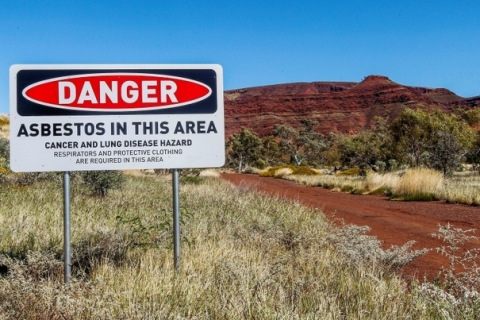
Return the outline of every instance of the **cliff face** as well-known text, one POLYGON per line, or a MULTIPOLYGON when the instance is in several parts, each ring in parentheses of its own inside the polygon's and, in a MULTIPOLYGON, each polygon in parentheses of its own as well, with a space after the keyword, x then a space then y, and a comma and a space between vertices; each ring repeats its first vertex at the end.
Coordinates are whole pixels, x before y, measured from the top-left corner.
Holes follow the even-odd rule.
POLYGON ((314 120, 318 122, 317 130, 323 133, 333 132, 342 133, 355 133, 370 126, 375 116, 381 116, 392 120, 406 108, 436 108, 448 112, 456 108, 465 108, 480 106, 480 96, 466 99, 458 96, 446 89, 435 89, 405 86, 398 84, 383 76, 368 76, 361 82, 328 82, 294 83, 225 91, 225 116, 227 137, 233 133, 238 132, 243 128, 251 128, 261 136, 270 134, 276 124, 285 124, 296 128, 302 119, 314 120))

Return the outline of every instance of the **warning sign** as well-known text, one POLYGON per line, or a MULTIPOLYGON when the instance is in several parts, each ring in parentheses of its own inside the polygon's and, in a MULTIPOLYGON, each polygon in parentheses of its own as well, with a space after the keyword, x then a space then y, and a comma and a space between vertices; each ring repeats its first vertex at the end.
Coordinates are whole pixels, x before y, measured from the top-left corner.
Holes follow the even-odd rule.
POLYGON ((13 171, 24 172, 102 170, 192 168, 217 167, 224 165, 224 136, 223 75, 221 66, 217 65, 13 65, 10 70, 11 167, 13 171))

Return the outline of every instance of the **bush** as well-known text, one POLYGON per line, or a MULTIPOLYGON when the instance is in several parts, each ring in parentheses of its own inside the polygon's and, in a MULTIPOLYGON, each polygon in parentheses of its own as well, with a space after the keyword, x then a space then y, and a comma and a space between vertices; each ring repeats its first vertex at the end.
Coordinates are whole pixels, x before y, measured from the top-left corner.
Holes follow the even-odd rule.
POLYGON ((387 166, 387 164, 385 162, 381 161, 377 161, 376 160, 375 165, 378 169, 378 171, 383 172, 384 172, 387 166))
POLYGON ((258 159, 254 162, 254 166, 259 169, 263 169, 267 168, 268 165, 266 161, 262 159, 258 159))
POLYGON ((105 197, 110 190, 113 189, 121 188, 125 182, 125 178, 123 172, 119 171, 86 171, 81 173, 83 183, 88 190, 94 195, 105 197))
POLYGON ((467 250, 462 250, 460 244, 473 241, 478 241, 477 237, 473 235, 476 229, 468 229, 456 228, 447 223, 447 225, 438 225, 438 232, 431 235, 445 242, 442 246, 435 249, 449 260, 449 264, 448 268, 443 268, 441 281, 435 283, 427 282, 423 283, 418 289, 419 293, 428 299, 434 309, 440 309, 445 319, 477 319, 480 299, 480 294, 478 290, 480 287, 480 271, 478 263, 479 249, 475 248, 467 250))
POLYGON ((393 171, 397 170, 399 165, 397 160, 393 159, 389 159, 387 162, 388 166, 387 166, 389 171, 393 171))
POLYGON ((373 264, 377 264, 383 268, 385 272, 391 274, 399 270, 417 258, 428 252, 428 249, 416 250, 411 249, 415 241, 409 241, 400 247, 396 246, 392 246, 386 250, 381 248, 381 242, 375 237, 367 235, 370 230, 369 226, 343 225, 339 228, 336 228, 327 238, 328 242, 334 245, 338 252, 343 255, 353 264, 359 266, 363 266, 373 264))

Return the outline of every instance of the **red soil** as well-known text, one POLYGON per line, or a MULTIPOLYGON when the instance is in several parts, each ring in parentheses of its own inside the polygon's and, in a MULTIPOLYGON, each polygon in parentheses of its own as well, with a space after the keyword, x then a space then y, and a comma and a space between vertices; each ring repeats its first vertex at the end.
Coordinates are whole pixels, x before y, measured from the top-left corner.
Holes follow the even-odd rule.
MULTIPOLYGON (((433 249, 441 246, 445 243, 431 235, 438 230, 438 226, 450 223, 451 227, 466 229, 476 229, 471 235, 480 236, 480 208, 456 204, 447 204, 443 202, 409 202, 391 201, 385 196, 357 195, 335 192, 322 188, 303 186, 290 181, 271 178, 263 178, 256 175, 224 174, 222 178, 234 184, 247 186, 270 195, 274 195, 296 201, 310 207, 321 209, 329 220, 337 223, 342 220, 347 224, 366 225, 371 228, 369 234, 381 241, 384 249, 388 248, 393 245, 400 246, 411 240, 415 241, 413 249, 429 248, 433 249)), ((430 250, 427 254, 415 260, 401 270, 406 279, 433 280, 437 278, 441 270, 448 267, 448 259, 434 250, 430 250)), ((480 241, 473 240, 462 245, 463 250, 479 247, 480 241)))

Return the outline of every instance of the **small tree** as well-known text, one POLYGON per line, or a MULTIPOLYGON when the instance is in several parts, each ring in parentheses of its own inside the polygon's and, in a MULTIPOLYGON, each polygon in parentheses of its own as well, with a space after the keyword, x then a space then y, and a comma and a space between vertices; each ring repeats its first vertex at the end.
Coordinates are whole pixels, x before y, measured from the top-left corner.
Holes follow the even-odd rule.
POLYGON ((284 155, 289 157, 288 161, 297 163, 297 165, 303 161, 304 157, 301 146, 300 140, 300 136, 299 132, 292 127, 283 124, 281 125, 276 125, 274 129, 274 136, 279 139, 279 143, 280 149, 284 155))
POLYGON ((409 159, 412 166, 419 166, 422 164, 434 169, 440 170, 446 175, 451 173, 454 169, 460 165, 464 158, 474 139, 474 133, 465 120, 463 120, 455 114, 449 114, 439 111, 429 112, 421 110, 415 110, 407 109, 389 126, 395 153, 399 159, 409 159))
POLYGON ((429 154, 428 161, 429 166, 443 172, 444 176, 452 173, 454 169, 458 168, 461 164, 474 141, 475 135, 472 129, 462 120, 453 114, 446 114, 438 111, 431 114, 429 127, 431 128, 429 143, 427 143, 429 154))
POLYGON ((322 134, 315 132, 314 128, 316 124, 316 122, 308 120, 302 120, 300 130, 296 130, 295 128, 285 125, 276 125, 274 129, 274 135, 279 141, 280 148, 284 154, 289 156, 289 161, 298 166, 305 162, 309 161, 322 162, 323 158, 323 152, 328 148, 324 137, 322 134))
POLYGON ((384 162, 385 156, 383 149, 384 142, 378 134, 370 130, 362 132, 355 136, 346 138, 338 144, 341 156, 341 160, 342 164, 351 167, 355 166, 360 168, 362 174, 365 174, 367 169, 371 169, 377 172, 377 164, 380 162, 384 162))
POLYGON ((471 163, 474 171, 480 172, 480 133, 476 133, 475 139, 473 143, 466 156, 467 162, 471 163))
POLYGON ((427 150, 426 145, 429 136, 428 119, 428 115, 425 111, 419 110, 405 109, 392 123, 389 129, 392 140, 392 151, 396 158, 405 162, 409 162, 410 165, 417 167, 421 165, 421 155, 427 150))
POLYGON ((460 116, 469 126, 474 127, 478 126, 480 123, 480 107, 475 107, 477 108, 467 109, 460 113, 460 116))
POLYGON ((232 159, 234 163, 238 164, 238 172, 241 173, 244 165, 248 167, 248 163, 256 161, 259 157, 259 149, 261 145, 261 139, 253 132, 248 129, 243 128, 241 132, 230 136, 227 142, 227 152, 228 156, 232 159))
POLYGON ((338 168, 341 164, 341 160, 342 156, 339 147, 341 141, 343 141, 343 136, 336 134, 332 132, 326 136, 326 141, 328 148, 322 152, 322 159, 325 164, 334 167, 334 171, 338 170, 338 168))
POLYGON ((274 165, 279 164, 282 157, 282 152, 279 144, 274 136, 268 136, 262 139, 261 138, 260 155, 260 159, 258 160, 262 160, 265 162, 270 165, 274 165))

